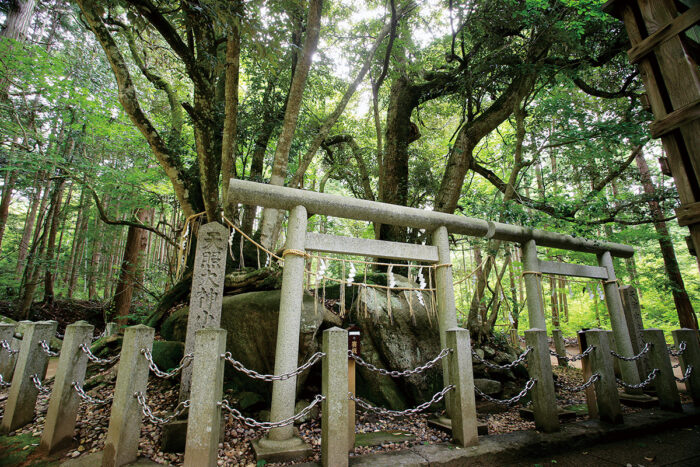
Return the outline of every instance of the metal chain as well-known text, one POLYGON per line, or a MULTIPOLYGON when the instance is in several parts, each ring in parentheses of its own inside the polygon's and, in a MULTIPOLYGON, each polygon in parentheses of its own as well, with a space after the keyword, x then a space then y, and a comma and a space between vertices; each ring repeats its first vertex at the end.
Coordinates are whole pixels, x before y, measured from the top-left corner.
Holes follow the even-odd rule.
POLYGON ((39 343, 43 350, 48 356, 53 357, 59 356, 59 352, 55 352, 51 351, 49 345, 46 340, 40 340, 39 343))
POLYGON ((610 353, 615 357, 624 361, 635 361, 639 359, 646 353, 650 350, 650 344, 646 342, 644 347, 638 354, 631 357, 626 357, 619 354, 612 350, 610 350, 610 353))
POLYGON ((551 355, 569 362, 573 362, 582 359, 590 354, 595 348, 594 346, 588 346, 581 354, 572 355, 565 351, 565 356, 560 355, 554 350, 550 350, 551 355))
POLYGON ((681 378, 675 377, 676 381, 684 383, 687 381, 691 374, 693 369, 693 365, 688 365, 686 368, 685 375, 681 378))
POLYGON ((525 351, 515 360, 509 364, 501 365, 493 363, 487 361, 483 358, 478 355, 474 349, 471 350, 473 356, 479 361, 486 366, 492 369, 511 369, 520 364, 524 361, 529 352, 532 351, 532 347, 527 347, 525 351))
POLYGON ((57 339, 63 340, 65 336, 65 334, 61 334, 61 333, 57 331, 55 335, 57 339))
POLYGON ((2 374, 0 374, 0 388, 3 387, 10 387, 11 385, 11 383, 7 382, 4 381, 2 374))
POLYGON ((72 386, 80 398, 85 401, 97 405, 102 405, 110 402, 110 399, 104 399, 104 400, 93 397, 86 393, 82 387, 78 383, 74 381, 72 382, 72 386))
POLYGON ((586 389, 600 379, 600 373, 595 373, 584 383, 582 385, 570 387, 558 382, 555 382, 555 386, 566 392, 578 392, 586 389))
POLYGON ((169 372, 165 372, 159 369, 153 360, 152 354, 150 350, 143 348, 141 352, 149 363, 149 368, 157 377, 164 378, 170 378, 180 373, 183 368, 188 365, 193 358, 193 353, 186 354, 183 356, 178 366, 169 372))
POLYGON ((502 400, 494 398, 482 392, 479 388, 475 386, 475 392, 485 399, 496 404, 509 406, 515 404, 527 394, 534 386, 537 381, 538 380, 534 378, 530 378, 526 383, 524 388, 516 395, 510 399, 502 400))
POLYGON ((682 355, 685 350, 687 345, 686 341, 681 341, 678 347, 678 350, 674 350, 673 348, 668 348, 668 353, 672 356, 678 357, 678 356, 682 355))
POLYGON ((279 375, 261 374, 253 370, 247 368, 240 362, 233 358, 231 352, 227 352, 221 355, 221 358, 223 358, 227 361, 237 370, 254 379, 259 379, 265 381, 275 381, 286 380, 292 377, 296 376, 312 366, 326 354, 322 352, 318 352, 312 355, 308 361, 295 370, 291 372, 279 375))
POLYGON ((12 348, 7 340, 3 339, 4 340, 0 340, 0 347, 6 351, 11 355, 19 353, 19 350, 13 349, 12 348))
POLYGON ((177 405, 172 415, 162 418, 153 414, 152 409, 148 405, 146 401, 145 396, 142 392, 137 392, 133 394, 142 409, 142 414, 152 422, 159 424, 165 424, 171 421, 183 413, 186 409, 190 407, 190 399, 181 402, 177 405))
POLYGON ((80 344, 80 349, 86 354, 88 359, 93 362, 102 365, 111 364, 118 360, 120 356, 119 354, 107 359, 102 359, 94 355, 86 344, 80 344))
POLYGON ((312 402, 306 407, 298 413, 286 419, 275 422, 260 422, 254 419, 242 415, 240 411, 230 406, 227 400, 225 399, 217 403, 218 406, 232 414, 233 418, 241 422, 250 427, 254 428, 271 429, 289 425, 302 418, 308 414, 312 409, 316 405, 324 400, 325 396, 317 394, 312 402))
POLYGON ((43 386, 37 374, 32 374, 30 377, 34 385, 38 391, 42 394, 46 394, 51 392, 51 390, 43 386))
POLYGON ((645 380, 638 384, 629 384, 625 382, 620 379, 617 379, 617 383, 622 386, 629 389, 638 389, 643 388, 650 384, 654 380, 658 373, 660 369, 654 368, 650 374, 649 374, 645 380))
POLYGON ((99 335, 92 337, 92 340, 93 342, 103 337, 105 337, 106 333, 106 327, 99 335))
POLYGON ((431 400, 425 402, 413 408, 401 411, 397 411, 373 406, 366 402, 356 397, 352 393, 348 393, 349 399, 353 401, 366 410, 375 413, 382 415, 397 416, 404 416, 421 412, 429 407, 443 399, 446 393, 455 388, 455 385, 448 385, 432 397, 431 400))
POLYGON ((445 348, 433 359, 423 365, 410 370, 400 371, 395 370, 391 371, 385 369, 379 368, 374 365, 363 360, 360 356, 355 354, 350 350, 348 350, 348 356, 356 361, 360 365, 380 374, 386 376, 390 376, 395 378, 405 376, 421 373, 434 366, 441 360, 453 351, 451 348, 445 348))

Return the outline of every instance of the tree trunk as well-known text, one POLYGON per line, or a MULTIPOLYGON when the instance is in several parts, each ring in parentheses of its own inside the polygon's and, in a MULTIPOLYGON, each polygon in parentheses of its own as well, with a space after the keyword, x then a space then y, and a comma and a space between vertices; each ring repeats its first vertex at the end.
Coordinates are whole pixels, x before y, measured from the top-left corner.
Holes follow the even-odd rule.
MULTIPOLYGON (((127 325, 135 283, 139 273, 140 256, 145 247, 145 230, 130 226, 129 225, 126 242, 124 248, 124 253, 119 277, 114 294, 114 312, 120 325, 127 325)), ((149 209, 137 209, 135 214, 140 223, 144 223, 148 217, 149 209)))
POLYGON ((27 38, 26 36, 36 4, 36 0, 10 0, 5 26, 0 34, 0 36, 22 41, 27 38))
POLYGON ((73 244, 71 254, 71 258, 68 279, 68 286, 67 297, 71 299, 77 285, 78 273, 81 268, 81 264, 84 250, 86 251, 85 246, 87 243, 87 229, 89 221, 89 208, 90 199, 85 190, 82 189, 79 212, 73 239, 73 244))
MULTIPOLYGON (((303 49, 303 54, 297 66, 293 76, 281 134, 278 139, 272 169, 270 184, 280 186, 284 185, 287 172, 289 153, 296 127, 304 90, 313 55, 316 49, 319 37, 323 0, 310 0, 307 24, 307 31, 303 49)), ((277 239, 278 210, 268 208, 263 210, 260 240, 263 246, 273 249, 277 239)))
MULTIPOLYGON (((95 300, 97 293, 97 283, 102 255, 103 239, 102 224, 96 216, 94 223, 93 232, 94 236, 91 259, 90 260, 88 275, 88 300, 95 300)), ((103 197, 103 203, 107 202, 103 197)))
POLYGON ((227 200, 229 180, 235 171, 235 165, 237 138, 237 120, 239 97, 238 93, 240 60, 240 35, 239 22, 236 18, 231 25, 231 30, 227 41, 225 83, 225 117, 222 144, 222 197, 224 209, 227 216, 233 218, 233 213, 229 211, 227 200))
POLYGON ((18 252, 18 257, 16 269, 16 274, 18 278, 21 275, 29 246, 29 242, 33 231, 36 220, 38 207, 41 200, 43 175, 40 172, 36 177, 33 194, 32 194, 30 207, 27 214, 24 225, 23 232, 20 242, 18 252))
MULTIPOLYGON (((689 299, 676 257, 674 247, 666 224, 663 220, 663 213, 657 201, 651 199, 648 203, 653 219, 655 219, 654 226, 659 237, 659 243, 677 312, 680 326, 684 328, 698 329, 698 322, 692 304, 689 299)), ((636 156, 636 161, 645 193, 651 196, 656 192, 645 160, 640 150, 636 156)))
POLYGON ((54 263, 56 237, 61 216, 60 210, 66 181, 62 178, 57 181, 51 201, 50 209, 51 213, 51 221, 48 236, 46 250, 46 265, 44 285, 44 302, 48 304, 52 304, 54 300, 54 263))
POLYGON ((17 178, 17 170, 13 170, 8 172, 5 178, 0 201, 0 250, 9 213, 9 207, 11 202, 13 191, 17 178))

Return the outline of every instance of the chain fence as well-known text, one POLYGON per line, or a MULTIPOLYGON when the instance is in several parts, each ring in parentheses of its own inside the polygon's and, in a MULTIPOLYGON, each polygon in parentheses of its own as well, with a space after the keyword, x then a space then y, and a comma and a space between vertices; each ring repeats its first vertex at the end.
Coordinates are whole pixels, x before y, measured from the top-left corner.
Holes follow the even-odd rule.
POLYGON ((289 425, 306 416, 316 405, 324 400, 325 396, 317 394, 312 402, 298 413, 286 419, 275 422, 261 422, 249 417, 245 417, 240 411, 230 406, 228 401, 225 399, 217 403, 220 407, 230 413, 233 417, 235 419, 250 427, 255 428, 268 429, 277 428, 289 425))
POLYGON ((355 397, 352 393, 348 393, 349 400, 351 400, 367 411, 382 415, 395 416, 404 416, 418 413, 423 411, 432 405, 443 399, 447 393, 456 387, 453 385, 448 385, 438 392, 429 400, 413 408, 400 411, 392 410, 380 407, 373 406, 359 398, 355 397))
POLYGON ((279 375, 262 374, 247 368, 240 362, 233 358, 231 352, 227 352, 221 355, 221 358, 223 358, 233 366, 237 370, 254 379, 257 379, 269 382, 286 380, 290 378, 298 375, 318 362, 321 358, 325 356, 325 353, 321 352, 317 352, 310 357, 308 361, 295 370, 291 372, 279 375))
POLYGON ((51 390, 50 389, 43 386, 42 383, 37 374, 32 374, 30 377, 36 389, 42 394, 47 394, 51 392, 51 390))
POLYGON ((50 357, 55 357, 59 356, 59 352, 55 352, 50 350, 50 347, 46 340, 42 340, 38 342, 44 352, 50 357))
POLYGON ((90 349, 86 344, 80 344, 80 348, 87 356, 90 361, 101 365, 105 365, 113 363, 119 359, 120 354, 114 356, 110 358, 104 359, 98 357, 93 354, 90 349))
POLYGON ((141 352, 149 363, 149 368, 157 377, 164 378, 170 378, 180 373, 184 367, 188 365, 192 361, 193 357, 193 353, 186 354, 183 356, 178 366, 169 372, 165 372, 159 369, 153 360, 152 354, 150 350, 143 348, 141 352))
POLYGON ((681 341, 678 346, 678 350, 671 348, 668 349, 668 353, 672 356, 678 357, 681 356, 686 349, 687 345, 686 341, 681 341))
POLYGON ((186 400, 179 403, 171 415, 163 418, 157 416, 153 414, 152 410, 148 405, 145 396, 142 392, 135 392, 134 396, 141 407, 143 415, 152 422, 160 425, 165 424, 175 419, 185 412, 186 409, 190 407, 190 400, 186 400))
POLYGON ((555 386, 563 391, 572 393, 582 391, 586 389, 600 379, 600 373, 594 373, 588 380, 582 384, 578 386, 568 386, 562 383, 555 381, 555 386))
POLYGON ((111 401, 111 399, 101 399, 91 396, 84 391, 84 388, 75 381, 71 384, 77 394, 82 400, 95 405, 102 405, 107 403, 111 401))
POLYGON ((481 363, 489 368, 498 370, 511 369, 520 364, 524 361, 526 357, 532 349, 532 347, 527 347, 525 351, 519 355, 517 359, 510 363, 502 365, 489 362, 480 356, 478 354, 472 347, 471 351, 472 355, 481 363))
POLYGON ((631 357, 627 357, 623 356, 612 350, 610 350, 611 355, 621 360, 631 362, 631 361, 635 361, 639 359, 650 350, 651 345, 649 343, 645 343, 644 347, 642 349, 638 354, 631 357))
POLYGON ((6 387, 10 387, 11 385, 11 383, 9 382, 5 382, 3 378, 2 374, 0 374, 0 388, 6 387))
POLYGON ((19 349, 13 349, 7 340, 3 339, 4 340, 0 340, 0 347, 7 352, 8 352, 9 355, 13 355, 19 353, 19 349))
POLYGON ((445 348, 434 358, 426 363, 413 369, 401 371, 395 370, 390 371, 385 369, 379 368, 372 364, 362 359, 359 355, 355 354, 350 350, 348 350, 348 356, 356 361, 360 365, 380 374, 386 376, 390 376, 395 378, 419 374, 436 365, 444 358, 453 351, 449 348, 445 348))
POLYGON ((685 383, 689 378, 691 374, 693 369, 693 365, 688 365, 686 368, 684 375, 682 378, 674 377, 677 382, 685 383))
POLYGON ((537 381, 538 380, 534 378, 530 378, 526 383, 523 389, 516 395, 508 399, 503 400, 494 398, 482 392, 479 388, 475 386, 475 392, 483 398, 488 401, 501 405, 510 406, 520 401, 534 386, 537 381))
POLYGON ((573 362, 582 359, 590 354, 595 348, 594 346, 588 346, 581 354, 572 355, 565 351, 565 355, 560 355, 554 350, 549 351, 551 355, 559 359, 565 360, 569 362, 573 362))
POLYGON ((649 374, 645 380, 638 384, 629 384, 620 379, 616 379, 618 385, 622 386, 629 389, 638 389, 643 388, 649 385, 656 377, 660 369, 654 368, 649 374))

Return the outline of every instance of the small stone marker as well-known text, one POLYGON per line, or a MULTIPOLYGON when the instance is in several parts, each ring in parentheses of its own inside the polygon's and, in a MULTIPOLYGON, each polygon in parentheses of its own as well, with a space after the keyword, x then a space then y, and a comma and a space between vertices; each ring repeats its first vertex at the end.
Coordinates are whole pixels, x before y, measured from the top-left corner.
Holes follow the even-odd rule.
POLYGON ((72 440, 80 404, 80 400, 72 385, 74 381, 82 386, 84 380, 87 364, 87 354, 79 347, 83 344, 90 346, 94 327, 85 321, 79 321, 66 327, 65 333, 55 377, 54 385, 50 399, 40 446, 46 452, 51 453, 68 445, 72 440))
POLYGON ((650 368, 659 370, 653 382, 659 400, 659 404, 662 409, 673 411, 682 412, 682 408, 679 394, 672 368, 663 331, 659 329, 648 329, 641 331, 641 335, 644 342, 649 343, 651 347, 648 353, 650 368))
POLYGON ((322 392, 325 397, 322 403, 322 435, 321 458, 323 467, 340 467, 348 465, 348 448, 347 444, 348 422, 348 393, 347 354, 348 332, 337 327, 324 330, 322 346, 325 356, 322 361, 322 392))
POLYGON ((35 323, 25 324, 23 338, 6 404, 0 432, 8 433, 31 422, 34 417, 36 401, 39 392, 32 380, 31 376, 36 374, 40 380, 43 380, 48 365, 49 357, 38 343, 43 340, 49 342, 56 332, 57 326, 57 321, 41 321, 35 323))
POLYGON ((452 349, 452 353, 447 358, 450 369, 450 383, 456 387, 446 396, 452 400, 450 417, 453 437, 460 445, 466 447, 478 444, 478 426, 477 422, 473 372, 472 365, 471 347, 469 331, 461 328, 451 328, 446 331, 446 339, 447 347, 452 349))
POLYGON ((585 331, 587 344, 595 349, 590 353, 588 357, 591 367, 592 374, 600 374, 599 378, 595 383, 596 398, 598 411, 601 420, 618 424, 623 422, 618 390, 615 375, 613 368, 613 357, 610 352, 611 331, 606 331, 597 329, 585 331))
MULTIPOLYGON (((14 366, 16 359, 16 354, 11 354, 3 348, 0 348, 0 375, 5 383, 9 383, 12 379, 12 374, 14 370, 14 366)), ((15 328, 15 324, 5 323, 0 323, 0 341, 5 340, 14 351, 13 343, 13 339, 15 328)))
POLYGON ((218 447, 220 439, 221 419, 221 408, 216 404, 222 400, 224 371, 225 360, 220 356, 226 351, 226 330, 215 328, 206 328, 196 332, 192 380, 191 403, 188 418, 184 466, 189 467, 207 466, 212 467, 217 465, 218 447))
POLYGON ((547 335, 545 329, 531 329, 524 332, 527 345, 532 348, 527 357, 529 376, 537 380, 531 392, 536 429, 546 433, 560 431, 556 397, 554 387, 547 335))
MULTIPOLYGON (((184 353, 186 354, 194 352, 196 331, 209 327, 219 328, 220 323, 225 275, 226 258, 229 232, 226 227, 217 222, 211 222, 199 228, 195 258, 184 353)), ((180 392, 180 402, 189 398, 192 370, 192 365, 188 365, 182 369, 180 392)))
POLYGON ((152 350, 153 341, 155 330, 144 325, 137 325, 125 329, 119 365, 117 380, 115 385, 108 430, 104 446, 102 461, 102 467, 115 467, 125 465, 135 461, 138 456, 138 450, 142 420, 142 410, 135 395, 138 391, 145 394, 149 371, 148 363, 141 351, 143 349, 152 350))
POLYGON ((675 345, 677 349, 683 341, 686 343, 686 349, 679 357, 679 362, 684 375, 688 366, 692 365, 692 369, 688 379, 685 384, 688 392, 691 396, 696 406, 700 406, 700 336, 697 330, 685 328, 672 331, 675 345))

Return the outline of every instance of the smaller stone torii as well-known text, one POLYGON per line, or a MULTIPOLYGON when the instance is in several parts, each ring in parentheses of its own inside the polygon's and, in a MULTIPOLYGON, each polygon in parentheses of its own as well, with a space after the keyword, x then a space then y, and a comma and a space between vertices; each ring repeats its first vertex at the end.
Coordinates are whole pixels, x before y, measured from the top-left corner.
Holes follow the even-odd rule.
MULTIPOLYGON (((305 259, 303 255, 308 251, 419 261, 448 266, 451 262, 448 233, 521 243, 523 253, 524 280, 526 285, 529 322, 532 329, 546 330, 544 307, 541 292, 541 274, 548 273, 604 280, 604 291, 617 351, 627 356, 634 353, 623 309, 612 257, 633 257, 634 249, 630 246, 581 238, 519 226, 455 215, 241 180, 230 179, 228 202, 289 211, 275 361, 275 374, 289 373, 297 368, 305 259), (417 245, 366 239, 350 238, 307 232, 308 214, 314 214, 422 229, 432 232, 432 245, 417 245), (537 246, 597 254, 598 266, 592 266, 543 261, 537 259, 537 246)), ((451 267, 438 267, 436 274, 436 295, 441 346, 445 348, 446 330, 457 327, 457 320, 451 267)), ((257 452, 280 459, 304 456, 309 448, 294 434, 292 425, 273 429, 255 446, 257 452)), ((296 377, 273 382, 270 422, 281 421, 294 415, 296 392, 296 377)), ((629 384, 639 384, 640 378, 635 362, 620 361, 623 380, 629 384)), ((448 369, 443 359, 443 379, 448 382, 448 369)), ((448 397, 447 408, 450 415, 450 402, 448 397)))

